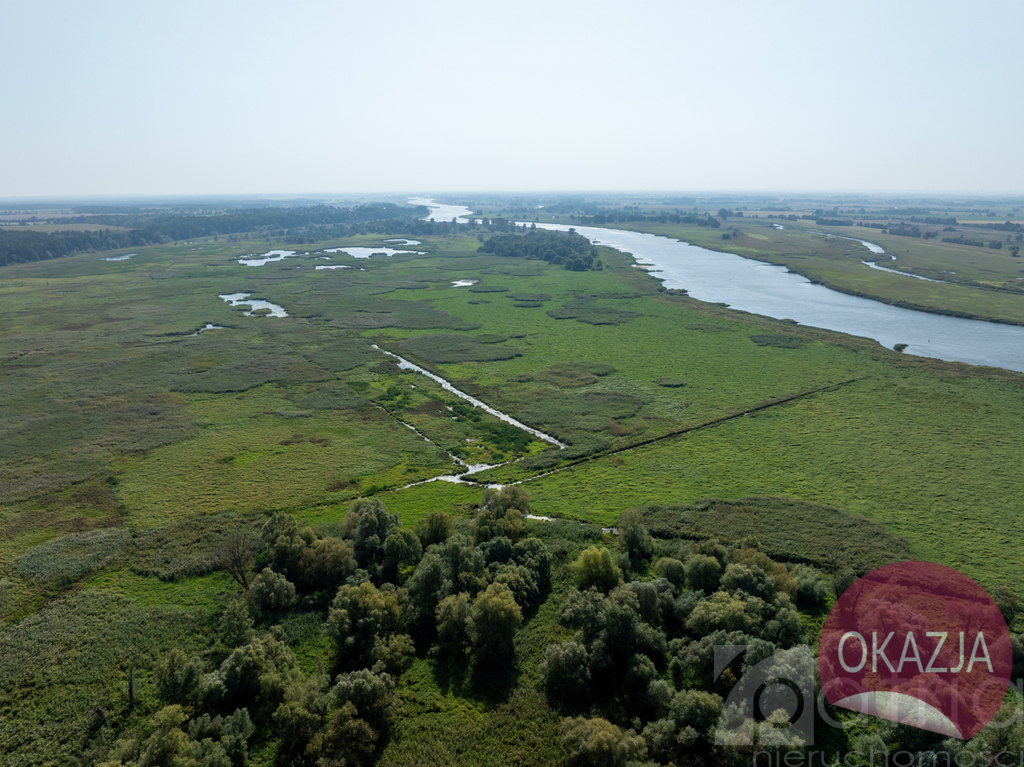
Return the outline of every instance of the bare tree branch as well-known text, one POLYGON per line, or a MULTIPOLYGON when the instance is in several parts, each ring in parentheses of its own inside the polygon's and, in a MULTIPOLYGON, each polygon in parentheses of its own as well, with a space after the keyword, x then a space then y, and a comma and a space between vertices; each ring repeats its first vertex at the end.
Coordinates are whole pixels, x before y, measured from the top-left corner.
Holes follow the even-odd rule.
POLYGON ((256 540, 253 535, 241 532, 230 536, 217 548, 214 559, 218 567, 226 572, 241 586, 243 590, 248 591, 251 581, 253 562, 257 548, 256 540))

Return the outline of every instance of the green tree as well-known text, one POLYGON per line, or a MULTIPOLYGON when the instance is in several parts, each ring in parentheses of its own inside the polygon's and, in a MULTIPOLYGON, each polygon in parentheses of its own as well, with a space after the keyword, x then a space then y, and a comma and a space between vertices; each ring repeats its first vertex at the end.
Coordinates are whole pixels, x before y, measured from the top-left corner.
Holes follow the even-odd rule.
POLYGON ((522 622, 522 612, 508 587, 501 583, 492 583, 474 600, 467 629, 478 659, 485 662, 491 662, 510 657, 514 651, 513 640, 522 622))
POLYGON ((635 557, 643 559, 649 558, 653 552, 653 543, 648 528, 643 523, 642 515, 638 509, 630 509, 620 515, 617 525, 619 536, 622 544, 631 557, 635 557))
POLYGON ((201 663, 189 658, 179 648, 173 648, 153 669, 153 680, 158 700, 167 705, 178 705, 189 706, 197 702, 202 671, 201 663))
POLYGON ((686 578, 685 573, 685 568, 683 562, 677 559, 668 557, 661 557, 655 562, 654 569, 656 575, 669 581, 673 586, 677 590, 683 587, 686 578))
POLYGON ((356 562, 351 548, 342 540, 335 538, 326 538, 315 541, 301 552, 298 564, 299 583, 305 591, 332 590, 337 588, 356 570, 356 562))
POLYGON ((551 705, 565 712, 586 711, 590 706, 590 693, 591 677, 588 652, 581 643, 574 641, 548 646, 539 668, 547 699, 551 705))
POLYGON ((453 521, 451 516, 443 512, 435 511, 420 519, 417 525, 417 532, 424 550, 433 545, 443 543, 453 533, 453 521))
POLYGON ((372 651, 378 637, 385 637, 402 628, 402 609, 397 596, 393 590, 379 589, 372 583, 367 581, 355 586, 346 585, 341 587, 331 606, 325 626, 325 632, 334 639, 337 650, 337 661, 340 668, 353 669, 368 667, 372 662, 372 651))
POLYGON ((277 511, 264 525, 261 532, 261 539, 268 548, 268 557, 273 570, 297 577, 299 561, 304 550, 317 539, 309 526, 300 528, 298 523, 292 515, 277 511))
POLYGON ((448 596, 439 603, 436 610, 437 630, 437 648, 440 653, 455 655, 462 654, 471 641, 469 630, 471 615, 471 600, 468 593, 463 592, 457 595, 448 596))
POLYGON ((352 505, 350 512, 354 513, 357 519, 354 544, 353 548, 358 565, 367 571, 375 582, 381 582, 384 555, 384 546, 390 532, 395 528, 402 527, 397 514, 389 513, 383 502, 375 498, 358 500, 352 505))
POLYGON ((577 717, 565 720, 563 727, 563 740, 570 753, 568 764, 572 767, 623 767, 632 762, 639 762, 645 757, 647 749, 645 740, 632 730, 624 732, 618 727, 602 718, 593 718, 577 717))
POLYGON ((573 566, 576 582, 580 589, 587 589, 593 587, 606 592, 618 585, 621 580, 621 571, 613 560, 610 552, 607 548, 592 546, 582 552, 573 566))
POLYGON ((249 613, 244 600, 239 597, 228 602, 222 615, 219 627, 221 637, 227 647, 232 648, 245 644, 252 638, 253 621, 249 613))
POLYGON ((269 568, 264 568, 261 572, 253 581, 248 594, 248 601, 257 610, 274 612, 291 609, 296 601, 296 588, 284 575, 275 572, 269 568))
POLYGON ((419 538, 413 531, 397 528, 393 528, 384 543, 384 553, 382 565, 382 579, 390 582, 399 583, 403 574, 407 577, 419 561, 422 555, 422 546, 419 538))
POLYGON ((718 559, 704 555, 691 553, 685 560, 684 565, 687 582, 692 589, 704 591, 707 595, 716 591, 719 585, 722 567, 718 559))

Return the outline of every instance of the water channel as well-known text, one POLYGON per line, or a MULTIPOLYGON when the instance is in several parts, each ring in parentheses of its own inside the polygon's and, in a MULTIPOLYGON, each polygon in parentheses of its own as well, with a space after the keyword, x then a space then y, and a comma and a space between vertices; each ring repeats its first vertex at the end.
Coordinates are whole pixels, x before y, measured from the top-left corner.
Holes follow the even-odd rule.
MULTIPOLYGON (((906 353, 973 364, 1002 367, 1024 372, 1024 327, 958 318, 906 309, 833 291, 783 267, 710 250, 673 239, 642 233, 591 227, 574 227, 577 232, 600 244, 632 254, 638 263, 660 271, 658 276, 666 287, 686 289, 691 296, 702 301, 727 304, 732 308, 873 339, 890 348, 897 343, 908 343, 906 353)), ((566 225, 537 224, 549 229, 568 230, 566 225)))
MULTIPOLYGON (((726 304, 735 309, 874 339, 886 347, 905 342, 907 354, 1006 368, 1024 372, 1024 327, 946 316, 891 306, 880 302, 833 291, 783 267, 707 249, 663 236, 603 228, 537 223, 537 227, 565 231, 571 228, 597 243, 632 254, 639 265, 657 272, 665 287, 684 289, 697 300, 726 304)), ((409 202, 431 206, 431 216, 438 220, 473 215, 465 206, 440 205, 428 199, 418 198, 409 202)), ((884 252, 881 247, 858 239, 872 253, 884 252)))

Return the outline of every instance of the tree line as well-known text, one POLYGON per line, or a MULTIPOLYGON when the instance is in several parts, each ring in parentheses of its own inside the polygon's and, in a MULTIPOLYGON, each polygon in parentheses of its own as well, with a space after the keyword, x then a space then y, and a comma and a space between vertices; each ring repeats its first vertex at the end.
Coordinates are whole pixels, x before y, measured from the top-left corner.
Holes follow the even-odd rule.
POLYGON ((424 206, 402 207, 389 203, 376 203, 347 209, 321 205, 295 208, 263 208, 252 210, 235 210, 208 216, 192 215, 104 215, 83 217, 84 222, 118 227, 131 226, 128 230, 110 228, 97 231, 66 230, 49 233, 22 230, 10 231, 0 228, 0 265, 58 258, 84 252, 131 248, 213 236, 235 235, 245 233, 259 237, 264 235, 302 237, 301 242, 312 242, 371 231, 388 234, 413 228, 428 229, 436 227, 435 223, 415 221, 429 212, 424 206))

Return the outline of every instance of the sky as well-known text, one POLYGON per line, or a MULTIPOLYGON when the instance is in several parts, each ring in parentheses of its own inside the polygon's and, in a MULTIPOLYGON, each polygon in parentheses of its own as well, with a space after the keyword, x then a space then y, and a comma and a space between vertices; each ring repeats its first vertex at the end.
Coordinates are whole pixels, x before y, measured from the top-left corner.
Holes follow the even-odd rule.
POLYGON ((1019 194, 1024 186, 1024 0, 941 1, 693 0, 491 0, 360 0, 220 0, 153 2, 110 0, 0 0, 0 198, 124 195, 438 193, 461 191, 897 191, 1019 194))

